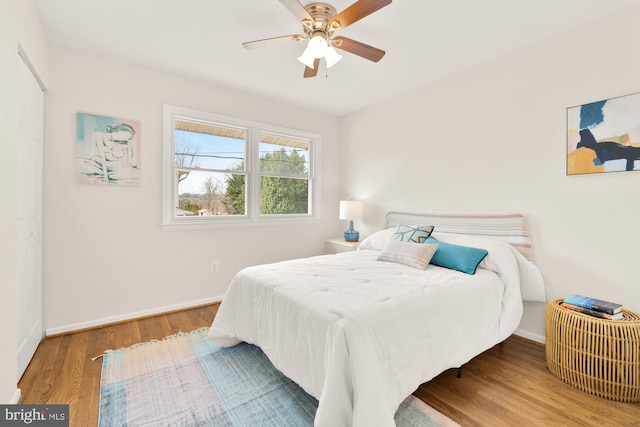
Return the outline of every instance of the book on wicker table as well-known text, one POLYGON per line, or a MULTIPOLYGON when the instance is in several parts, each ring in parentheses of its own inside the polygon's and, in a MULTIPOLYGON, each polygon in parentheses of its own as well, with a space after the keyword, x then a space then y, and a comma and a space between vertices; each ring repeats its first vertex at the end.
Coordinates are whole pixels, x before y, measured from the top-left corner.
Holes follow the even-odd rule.
POLYGON ((605 313, 612 315, 619 313, 621 313, 623 305, 607 301, 575 294, 569 296, 564 298, 565 303, 605 313))
POLYGON ((621 311, 615 314, 610 314, 605 312, 594 310, 587 308, 567 303, 566 299, 562 304, 563 307, 568 309, 590 315, 591 316, 611 320, 619 320, 623 318, 623 314, 621 311))

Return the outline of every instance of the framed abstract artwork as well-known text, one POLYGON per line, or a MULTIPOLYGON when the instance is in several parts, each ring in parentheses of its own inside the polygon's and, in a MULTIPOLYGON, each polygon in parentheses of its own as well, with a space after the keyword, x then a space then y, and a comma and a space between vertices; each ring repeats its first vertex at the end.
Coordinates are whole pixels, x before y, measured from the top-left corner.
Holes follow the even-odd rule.
POLYGON ((76 117, 76 182, 86 184, 119 185, 139 185, 140 179, 141 126, 139 121, 77 112, 76 117))
POLYGON ((601 173, 640 170, 640 93, 624 96, 567 108, 567 175, 601 173))

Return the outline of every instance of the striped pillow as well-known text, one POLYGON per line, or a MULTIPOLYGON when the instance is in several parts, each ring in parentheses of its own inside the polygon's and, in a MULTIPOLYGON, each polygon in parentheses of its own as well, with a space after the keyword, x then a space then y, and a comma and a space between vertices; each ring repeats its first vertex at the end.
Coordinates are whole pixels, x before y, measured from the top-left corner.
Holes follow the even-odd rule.
POLYGON ((418 244, 410 242, 405 242, 398 240, 390 240, 386 245, 382 252, 377 259, 379 261, 398 263, 421 270, 425 270, 430 261, 437 249, 437 244, 418 244))

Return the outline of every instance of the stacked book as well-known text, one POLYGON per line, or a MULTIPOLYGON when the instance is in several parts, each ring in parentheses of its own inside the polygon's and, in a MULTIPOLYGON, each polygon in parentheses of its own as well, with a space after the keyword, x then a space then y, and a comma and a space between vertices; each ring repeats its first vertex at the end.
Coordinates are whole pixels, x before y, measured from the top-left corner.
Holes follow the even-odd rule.
POLYGON ((623 305, 580 295, 574 294, 564 298, 562 306, 566 308, 596 317, 612 320, 619 320, 623 318, 622 309, 623 305))

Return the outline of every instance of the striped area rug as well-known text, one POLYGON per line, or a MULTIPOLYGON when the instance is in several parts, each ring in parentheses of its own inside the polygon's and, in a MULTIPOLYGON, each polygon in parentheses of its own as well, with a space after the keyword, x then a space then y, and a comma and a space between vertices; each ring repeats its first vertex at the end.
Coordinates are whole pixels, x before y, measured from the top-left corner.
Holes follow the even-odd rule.
MULTIPOLYGON (((208 327, 190 333, 173 335, 160 341, 138 344, 128 348, 105 352, 103 359, 100 394, 99 427, 116 426, 200 426, 295 427, 312 426, 318 402, 276 369, 258 347, 244 343, 231 348, 221 348, 207 337, 208 327)), ((403 402, 396 415, 396 424, 403 427, 418 426, 459 426, 451 420, 412 396, 403 402)))

